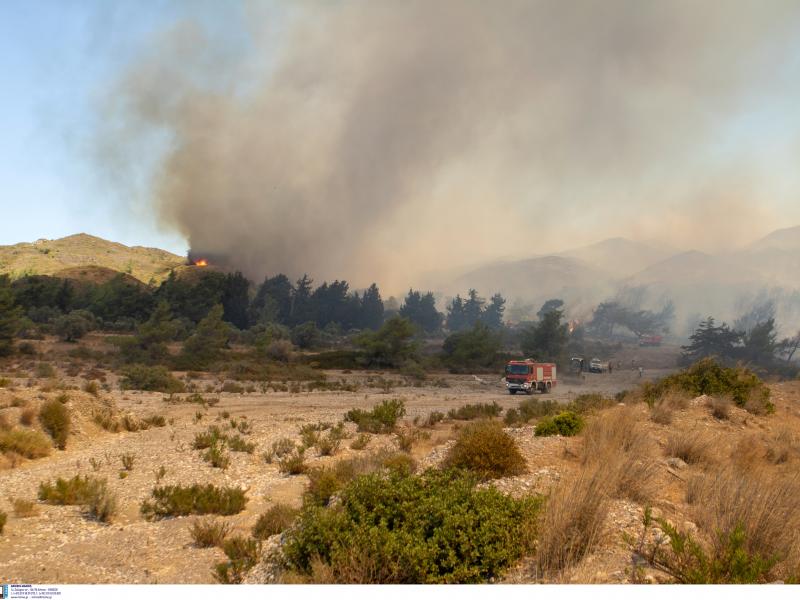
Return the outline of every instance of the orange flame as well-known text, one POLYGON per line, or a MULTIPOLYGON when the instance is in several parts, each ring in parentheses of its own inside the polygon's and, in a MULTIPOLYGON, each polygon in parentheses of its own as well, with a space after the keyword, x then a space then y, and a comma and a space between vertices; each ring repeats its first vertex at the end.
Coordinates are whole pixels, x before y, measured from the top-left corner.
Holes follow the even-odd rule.
POLYGON ((205 259, 198 259, 198 260, 194 262, 195 266, 201 267, 205 267, 208 266, 208 261, 205 259))

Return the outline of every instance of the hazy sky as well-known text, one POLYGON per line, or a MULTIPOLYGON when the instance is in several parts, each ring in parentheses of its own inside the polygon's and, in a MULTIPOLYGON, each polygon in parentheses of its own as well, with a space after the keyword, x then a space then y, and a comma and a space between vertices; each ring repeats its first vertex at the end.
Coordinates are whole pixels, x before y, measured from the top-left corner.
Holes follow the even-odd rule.
POLYGON ((795 2, 552 2, 411 1, 407 2, 141 2, 5 0, 0 19, 0 64, 3 109, 0 113, 0 244, 84 231, 130 244, 154 245, 182 253, 190 243, 237 256, 244 266, 264 263, 264 270, 318 268, 323 276, 392 270, 404 277, 419 270, 570 247, 617 235, 709 250, 747 242, 775 228, 800 224, 800 6, 795 2))

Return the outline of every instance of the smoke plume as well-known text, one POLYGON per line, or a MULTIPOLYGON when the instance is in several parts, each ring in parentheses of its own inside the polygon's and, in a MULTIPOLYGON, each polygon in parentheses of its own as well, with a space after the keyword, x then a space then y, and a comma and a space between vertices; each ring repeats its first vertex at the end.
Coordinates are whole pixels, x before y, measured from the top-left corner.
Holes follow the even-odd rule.
POLYGON ((346 2, 304 2, 290 8, 251 6, 239 35, 222 38, 195 19, 184 20, 159 33, 108 94, 103 160, 118 170, 144 149, 160 148, 147 179, 151 198, 163 222, 183 233, 193 250, 221 256, 254 278, 278 272, 350 279, 361 286, 375 280, 390 290, 406 287, 422 272, 504 256, 530 255, 617 235, 654 237, 678 245, 708 249, 736 238, 752 239, 786 219, 758 184, 765 175, 751 164, 748 149, 722 143, 731 122, 763 97, 784 92, 795 84, 777 66, 789 50, 800 12, 796 2, 507 1, 496 3, 462 0, 350 0, 346 2))

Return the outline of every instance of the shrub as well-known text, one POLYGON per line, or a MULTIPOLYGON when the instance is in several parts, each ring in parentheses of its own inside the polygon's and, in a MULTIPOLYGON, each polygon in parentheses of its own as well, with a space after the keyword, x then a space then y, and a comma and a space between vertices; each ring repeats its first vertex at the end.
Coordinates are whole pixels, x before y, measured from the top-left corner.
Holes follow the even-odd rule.
POLYGON ((68 410, 62 403, 57 400, 49 400, 42 405, 39 412, 39 420, 44 430, 49 434, 57 448, 61 449, 65 449, 71 423, 68 410))
POLYGON ((334 494, 338 492, 345 483, 335 469, 325 468, 319 468, 308 471, 309 483, 306 490, 305 497, 306 503, 310 503, 322 506, 326 506, 334 494))
POLYGON ((425 419, 421 424, 422 427, 429 428, 436 427, 434 426, 444 420, 445 414, 439 411, 431 411, 425 419))
POLYGON ((117 498, 108 488, 105 480, 100 480, 97 484, 91 487, 87 500, 84 504, 84 508, 89 516, 101 522, 108 523, 116 513, 117 509, 117 498))
POLYGON ((255 451, 256 443, 248 442, 238 434, 226 437, 226 442, 229 449, 234 452, 242 452, 251 454, 255 451))
POLYGON ((592 411, 611 407, 618 403, 617 398, 609 398, 597 393, 589 393, 576 396, 570 403, 568 407, 569 410, 578 413, 586 413, 592 411))
POLYGON ((149 366, 141 364, 134 364, 124 368, 122 373, 123 377, 121 381, 121 385, 122 389, 131 389, 169 393, 178 393, 184 391, 184 384, 173 376, 167 368, 163 366, 149 366))
POLYGON ((693 464, 703 462, 710 459, 709 452, 714 440, 711 434, 701 432, 700 430, 677 432, 670 435, 667 441, 666 451, 669 456, 679 458, 688 464, 693 464))
POLYGON ((9 498, 13 508, 15 516, 19 518, 26 518, 38 514, 38 506, 33 501, 19 498, 9 498))
POLYGON ((162 415, 152 415, 142 419, 142 422, 149 427, 162 427, 166 426, 166 418, 162 415))
POLYGON ((230 525, 220 519, 210 518, 204 519, 195 519, 190 528, 190 532, 194 545, 201 548, 216 547, 222 546, 223 542, 230 531, 230 525))
MULTIPOLYGON (((744 584, 767 583, 772 580, 772 571, 778 561, 777 557, 764 556, 748 548, 746 533, 741 525, 737 526, 730 532, 719 532, 709 552, 688 533, 682 533, 667 521, 660 518, 657 522, 669 541, 668 550, 662 544, 654 542, 651 547, 638 553, 646 557, 650 566, 669 574, 677 583, 692 584, 744 584)), ((650 511, 646 509, 644 521, 646 535, 651 522, 650 511)))
POLYGON ((470 329, 453 333, 445 339, 442 349, 442 361, 450 368, 451 372, 468 372, 477 368, 488 368, 494 366, 502 343, 502 338, 500 334, 479 321, 470 329))
POLYGON ((77 505, 84 504, 88 502, 94 488, 99 485, 100 480, 84 476, 76 475, 70 479, 57 478, 54 483, 46 482, 41 482, 39 487, 38 496, 39 500, 43 501, 49 504, 64 505, 77 505))
POLYGON ((773 464, 780 464, 788 461, 796 445, 795 437, 791 430, 787 428, 781 428, 773 438, 768 441, 766 452, 766 459, 773 464))
POLYGON ((127 471, 132 471, 135 461, 136 455, 132 453, 125 453, 120 456, 121 461, 123 468, 127 471))
POLYGON ((405 404, 402 400, 396 399, 386 400, 375 406, 369 411, 365 411, 361 409, 352 409, 345 414, 345 421, 356 423, 359 432, 380 433, 387 433, 393 431, 398 420, 406 414, 405 404))
POLYGON ((308 467, 305 462, 304 454, 298 450, 293 452, 292 454, 286 455, 281 459, 280 459, 278 464, 280 472, 291 475, 298 475, 306 472, 308 467))
POLYGON ((0 534, 4 533, 4 528, 7 522, 7 513, 0 511, 0 534))
POLYGON ((171 485, 156 487, 151 492, 152 500, 146 500, 141 505, 141 513, 148 520, 177 516, 214 514, 227 515, 237 514, 243 510, 247 502, 245 490, 237 487, 218 487, 212 484, 194 484, 190 486, 171 485))
POLYGON ((227 562, 216 564, 214 573, 215 577, 220 583, 229 584, 237 584, 242 582, 247 572, 254 567, 258 560, 260 545, 258 540, 241 536, 232 536, 223 543, 223 550, 228 558, 227 562))
POLYGON ((294 441, 289 438, 282 438, 272 443, 271 450, 264 453, 264 457, 267 463, 272 463, 275 457, 280 459, 294 451, 295 447, 294 441))
POLYGON ((370 435, 366 433, 360 433, 350 444, 350 448, 354 450, 362 450, 366 448, 369 443, 370 439, 370 435))
POLYGON ((447 416, 452 419, 459 420, 472 420, 480 418, 489 418, 498 416, 502 412, 502 408, 495 402, 490 403, 482 403, 468 404, 456 409, 449 410, 447 416))
POLYGON ((297 525, 285 533, 284 555, 289 570, 306 577, 319 577, 321 568, 330 582, 343 583, 474 583, 486 581, 498 576, 531 548, 533 526, 539 505, 538 501, 530 498, 513 499, 492 488, 476 489, 474 479, 468 475, 430 471, 419 477, 399 470, 358 476, 341 491, 341 502, 326 508, 308 504, 302 511, 297 525))
POLYGON ((96 397, 99 395, 99 387, 97 382, 93 380, 85 382, 83 389, 84 391, 96 397))
POLYGON ((204 432, 196 433, 193 443, 193 448, 197 450, 206 449, 218 444, 226 439, 226 437, 217 425, 212 425, 204 432))
POLYGON ((642 386, 642 393, 645 400, 651 405, 667 393, 674 391, 683 391, 695 395, 729 395, 736 405, 753 412, 774 412, 774 406, 769 400, 770 390, 754 373, 743 367, 730 368, 721 366, 713 358, 704 358, 683 371, 669 376, 655 383, 649 383, 642 386))
POLYGON ((281 533, 288 528, 299 514, 299 510, 287 504, 281 503, 276 503, 260 516, 253 528, 252 533, 254 539, 263 540, 273 535, 281 533))
POLYGON ((537 436, 545 436, 560 435, 567 437, 576 435, 584 428, 584 421, 582 417, 571 411, 565 411, 553 417, 546 417, 537 423, 534 434, 537 436))
POLYGON ((20 429, 15 429, 8 431, 0 431, 0 451, 5 452, 12 452, 27 458, 33 459, 48 456, 52 448, 52 443, 42 432, 20 429))
POLYGON ((24 426, 32 426, 33 422, 36 415, 36 410, 31 407, 27 407, 22 410, 20 416, 20 424, 24 426))
POLYGON ((455 443, 446 456, 443 464, 444 468, 453 468, 466 469, 475 473, 480 478, 485 480, 521 474, 525 471, 525 461, 512 437, 503 431, 502 427, 498 423, 490 422, 479 422, 471 425, 462 430, 455 443))
POLYGON ((227 469, 230 463, 230 456, 226 453, 222 444, 215 443, 210 446, 203 455, 203 459, 215 468, 219 468, 223 470, 227 469))
POLYGON ((341 440, 341 438, 334 434, 330 434, 319 438, 316 444, 316 446, 319 452, 320 456, 331 456, 335 454, 339 447, 341 440))
POLYGON ((518 423, 526 423, 534 419, 555 414, 561 410, 561 406, 555 400, 541 400, 537 398, 530 398, 520 402, 517 409, 512 409, 506 412, 505 422, 510 425, 518 423))

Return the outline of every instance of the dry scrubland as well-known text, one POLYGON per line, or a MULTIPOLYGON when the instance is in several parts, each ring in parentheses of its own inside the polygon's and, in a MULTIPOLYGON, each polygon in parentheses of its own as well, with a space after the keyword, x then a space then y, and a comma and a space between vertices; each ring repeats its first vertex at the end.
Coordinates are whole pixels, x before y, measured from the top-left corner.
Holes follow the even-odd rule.
POLYGON ((209 373, 177 374, 198 392, 171 395, 120 389, 117 376, 86 359, 68 358, 50 344, 46 357, 18 357, 0 365, 0 445, 2 458, 0 510, 6 514, 0 549, 0 569, 10 582, 117 583, 403 581, 410 576, 426 581, 580 582, 793 581, 800 571, 800 491, 799 482, 800 382, 770 383, 773 414, 752 403, 741 409, 727 395, 700 396, 669 390, 649 406, 638 391, 624 395, 615 392, 637 389, 638 377, 628 370, 564 384, 552 396, 508 397, 497 379, 440 374, 420 384, 394 373, 329 372, 326 380, 339 390, 307 391, 307 384, 224 381, 209 373), (358 528, 379 514, 396 524, 396 533, 370 538, 358 528), (448 528, 462 528, 469 522, 471 540, 487 544, 478 554, 447 537, 448 528), (442 534, 427 545, 415 545, 422 521, 442 534), (450 480, 438 475, 445 467, 470 467, 472 475, 450 480), (437 552, 444 547, 457 553, 452 565, 437 552))

